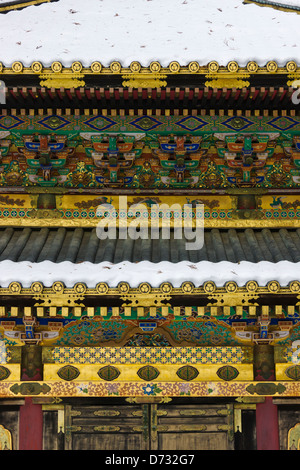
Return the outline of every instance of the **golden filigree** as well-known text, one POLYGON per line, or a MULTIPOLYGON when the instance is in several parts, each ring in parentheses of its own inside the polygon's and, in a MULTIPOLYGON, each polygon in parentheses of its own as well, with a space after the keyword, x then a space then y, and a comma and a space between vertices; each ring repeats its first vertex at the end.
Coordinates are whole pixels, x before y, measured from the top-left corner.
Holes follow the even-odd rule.
POLYGON ((250 82, 248 81, 242 80, 238 78, 228 76, 226 77, 221 77, 214 79, 210 81, 206 81, 205 84, 206 87, 215 88, 220 88, 218 89, 225 88, 235 88, 237 89, 246 88, 250 86, 250 82))
POLYGON ((152 74, 143 74, 130 75, 126 75, 122 76, 123 80, 122 85, 123 87, 136 88, 156 88, 167 87, 167 82, 163 79, 167 79, 167 75, 163 75, 151 73, 152 74))
POLYGON ((72 88, 85 87, 85 82, 79 79, 85 78, 83 74, 76 75, 69 73, 57 73, 57 75, 49 74, 43 74, 39 77, 41 80, 40 85, 49 88, 67 88, 65 89, 72 88))

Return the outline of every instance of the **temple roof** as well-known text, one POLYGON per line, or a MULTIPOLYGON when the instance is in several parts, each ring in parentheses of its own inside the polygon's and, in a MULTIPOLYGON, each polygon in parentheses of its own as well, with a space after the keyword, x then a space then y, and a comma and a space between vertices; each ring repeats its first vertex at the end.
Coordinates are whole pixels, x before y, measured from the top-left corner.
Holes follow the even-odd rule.
POLYGON ((0 229, 0 287, 7 287, 11 281, 19 281, 25 287, 33 282, 40 281, 47 287, 56 281, 64 282, 67 287, 72 287, 77 282, 85 282, 91 289, 99 282, 105 282, 111 287, 116 287, 120 281, 127 282, 133 287, 137 286, 142 282, 148 282, 155 288, 163 282, 169 282, 175 287, 186 281, 193 282, 196 287, 209 280, 215 282, 217 286, 222 286, 228 281, 233 281, 242 286, 249 280, 254 280, 263 286, 275 279, 283 286, 294 280, 299 278, 300 262, 300 230, 286 229, 273 230, 265 229, 222 230, 218 229, 205 230, 203 249, 197 250, 186 250, 186 239, 161 239, 131 240, 111 239, 99 240, 95 229, 77 228, 72 229, 60 228, 23 229, 10 227, 0 229))
POLYGON ((86 67, 95 61, 100 61, 103 66, 108 66, 114 61, 118 61, 126 68, 134 61, 138 61, 143 67, 147 67, 153 61, 159 61, 164 68, 172 61, 177 61, 182 65, 186 65, 192 61, 196 61, 203 66, 214 60, 225 67, 232 59, 244 66, 251 60, 263 67, 269 60, 276 60, 279 66, 284 66, 289 60, 300 62, 298 43, 300 18, 296 12, 281 11, 270 8, 261 8, 255 4, 245 4, 240 0, 227 0, 223 2, 216 0, 166 0, 162 2, 158 0, 90 0, 86 3, 79 0, 61 0, 29 7, 0 14, 0 60, 6 68, 16 61, 21 61, 24 66, 30 66, 33 61, 39 61, 46 67, 55 61, 59 61, 66 67, 70 67, 74 61, 79 61, 86 67))

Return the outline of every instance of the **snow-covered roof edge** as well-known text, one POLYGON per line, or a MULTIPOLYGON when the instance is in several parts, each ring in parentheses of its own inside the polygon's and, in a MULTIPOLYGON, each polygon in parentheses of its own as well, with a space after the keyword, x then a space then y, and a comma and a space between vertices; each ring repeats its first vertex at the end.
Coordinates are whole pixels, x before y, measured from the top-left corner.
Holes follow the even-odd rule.
POLYGON ((6 13, 13 10, 25 8, 29 6, 38 5, 45 3, 60 1, 58 0, 0 0, 0 13, 6 13))
MULTIPOLYGON (((300 62, 297 40, 299 33, 299 17, 295 12, 273 11, 269 8, 260 8, 255 4, 244 5, 242 0, 226 0, 223 7, 219 0, 166 0, 162 2, 158 0, 88 0, 88 5, 80 0, 61 0, 54 3, 46 2, 37 7, 32 6, 19 11, 13 11, 0 16, 0 60, 8 69, 13 63, 21 62, 24 68, 30 68, 33 63, 38 62, 48 69, 55 62, 60 62, 64 68, 70 68, 76 60, 82 63, 83 68, 89 68, 95 61, 101 63, 104 70, 114 64, 113 70, 108 73, 118 73, 116 63, 120 63, 123 69, 130 68, 130 64, 138 61, 145 70, 154 62, 159 62, 162 68, 167 69, 172 62, 172 73, 177 73, 176 64, 186 68, 191 63, 197 62, 200 67, 205 67, 214 60, 224 67, 235 60, 240 68, 246 68, 248 62, 255 61, 261 68, 271 61, 275 61, 279 67, 284 67, 290 61, 300 62)), ((23 69, 12 72, 23 73, 23 69)), ((37 74, 41 70, 34 69, 37 74)))
POLYGON ((163 283, 168 282, 175 288, 179 288, 185 282, 190 282, 196 287, 200 287, 209 281, 214 283, 216 287, 222 287, 229 282, 234 282, 239 287, 243 287, 250 281, 255 281, 257 285, 263 287, 274 280, 282 287, 286 287, 295 280, 300 285, 300 263, 294 263, 286 261, 281 261, 277 263, 263 262, 254 263, 243 261, 235 263, 225 261, 216 263, 205 261, 195 263, 184 261, 176 264, 169 262, 152 263, 147 261, 137 263, 123 262, 116 264, 105 262, 94 264, 89 262, 75 263, 68 262, 56 263, 45 261, 39 263, 6 261, 0 262, 0 288, 8 288, 13 281, 21 284, 23 288, 29 288, 33 282, 40 282, 45 287, 50 287, 56 282, 62 282, 66 288, 73 288, 76 283, 83 283, 89 288, 94 289, 98 283, 106 283, 109 288, 115 288, 122 282, 128 283, 131 288, 136 288, 142 283, 148 283, 153 288, 158 288, 163 283))
POLYGON ((299 12, 300 14, 300 4, 299 0, 280 0, 276 1, 262 0, 244 0, 244 4, 249 4, 253 3, 259 6, 276 8, 285 11, 290 11, 299 12))

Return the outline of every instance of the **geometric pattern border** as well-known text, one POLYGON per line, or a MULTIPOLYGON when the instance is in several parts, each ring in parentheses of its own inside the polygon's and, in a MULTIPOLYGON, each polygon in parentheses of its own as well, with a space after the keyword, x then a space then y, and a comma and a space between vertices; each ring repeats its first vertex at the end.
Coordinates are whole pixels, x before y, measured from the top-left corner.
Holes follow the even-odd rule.
POLYGON ((131 382, 101 383, 93 381, 79 382, 63 382, 59 381, 39 382, 7 382, 0 382, 0 398, 8 397, 25 396, 60 397, 107 397, 111 396, 122 397, 145 397, 149 396, 166 397, 187 396, 202 397, 216 397, 265 396, 293 396, 298 397, 300 394, 300 382, 251 382, 247 381, 221 382, 216 382, 212 381, 199 383, 151 382, 147 383, 143 382, 131 382))
POLYGON ((55 347, 53 351, 53 358, 55 363, 100 364, 141 364, 145 363, 174 364, 185 364, 189 363, 194 364, 202 364, 241 363, 244 357, 243 349, 239 347, 165 347, 106 347, 97 347, 93 348, 85 347, 55 347))

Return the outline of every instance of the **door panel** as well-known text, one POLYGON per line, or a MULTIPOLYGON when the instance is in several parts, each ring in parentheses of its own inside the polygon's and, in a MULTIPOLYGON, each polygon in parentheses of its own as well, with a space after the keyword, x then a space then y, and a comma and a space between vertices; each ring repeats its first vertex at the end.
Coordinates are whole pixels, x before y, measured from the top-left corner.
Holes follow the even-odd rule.
POLYGON ((144 449, 144 444, 142 435, 135 434, 115 434, 111 433, 107 434, 79 434, 75 433, 73 436, 72 447, 73 450, 131 450, 144 449))
POLYGON ((225 433, 187 433, 183 434, 175 433, 161 433, 159 437, 159 450, 224 450, 228 450, 227 443, 227 437, 225 433))
POLYGON ((234 444, 233 409, 232 405, 174 404, 143 404, 125 405, 120 403, 119 405, 77 406, 65 405, 65 449, 82 450, 224 450, 233 449, 234 444))
POLYGON ((99 449, 110 450, 116 449, 121 450, 135 450, 133 449, 147 450, 149 442, 148 427, 148 405, 111 406, 66 406, 65 449, 95 450, 99 449))
POLYGON ((233 407, 230 405, 175 405, 169 404, 167 405, 151 405, 151 449, 166 450, 178 450, 182 449, 193 450, 201 449, 206 450, 217 449, 221 450, 230 449, 234 447, 233 420, 233 407))

